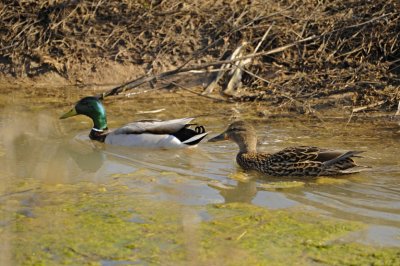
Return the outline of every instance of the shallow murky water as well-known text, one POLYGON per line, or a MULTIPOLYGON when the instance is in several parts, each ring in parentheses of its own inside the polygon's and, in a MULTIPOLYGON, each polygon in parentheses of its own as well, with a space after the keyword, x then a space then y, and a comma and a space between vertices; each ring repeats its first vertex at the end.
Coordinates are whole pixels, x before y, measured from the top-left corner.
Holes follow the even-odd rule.
MULTIPOLYGON (((91 142, 87 136, 92 122, 83 116, 59 121, 58 116, 68 110, 79 97, 76 89, 71 90, 45 91, 41 94, 24 91, 13 92, 0 98, 0 163, 0 203, 3 216, 0 220, 1 233, 7 232, 6 227, 14 226, 14 218, 6 215, 11 209, 22 215, 34 217, 38 215, 31 209, 40 205, 44 195, 40 193, 42 187, 69 185, 78 186, 83 183, 101 184, 105 189, 114 184, 124 186, 134 193, 156 201, 176 203, 189 211, 191 206, 204 206, 212 203, 245 202, 271 209, 297 208, 345 220, 360 221, 369 225, 365 230, 354 232, 348 240, 374 245, 400 247, 400 170, 399 149, 400 137, 394 125, 383 120, 365 123, 355 122, 348 125, 337 120, 327 118, 325 122, 284 118, 269 118, 257 116, 264 107, 260 104, 249 105, 214 103, 208 99, 171 94, 167 94, 162 97, 152 93, 132 99, 107 99, 106 104, 110 128, 116 127, 133 120, 153 118, 164 119, 191 116, 197 117, 196 122, 205 125, 211 136, 222 131, 235 116, 253 121, 259 136, 259 150, 273 152, 288 146, 299 145, 316 145, 320 147, 360 150, 365 151, 365 157, 357 160, 360 164, 372 166, 369 171, 341 178, 321 178, 309 180, 294 180, 263 177, 252 173, 243 173, 234 160, 237 150, 235 144, 230 142, 212 143, 203 143, 196 148, 183 150, 150 150, 109 147, 91 142), (146 114, 142 112, 163 108, 163 112, 146 114)), ((196 219, 207 220, 211 216, 205 211, 196 211, 196 219)), ((65 202, 76 200, 64 196, 61 189, 59 199, 65 202)), ((103 265, 115 265, 104 260, 103 265)), ((140 224, 140 218, 133 218, 140 224)))

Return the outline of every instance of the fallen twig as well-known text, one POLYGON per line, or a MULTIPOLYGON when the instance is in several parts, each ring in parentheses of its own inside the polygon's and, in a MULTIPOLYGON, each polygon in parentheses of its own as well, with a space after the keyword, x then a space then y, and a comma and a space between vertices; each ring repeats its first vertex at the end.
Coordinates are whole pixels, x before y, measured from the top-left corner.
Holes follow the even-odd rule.
POLYGON ((352 113, 356 113, 364 110, 376 107, 381 105, 387 102, 384 100, 381 101, 373 103, 370 104, 365 106, 354 108, 353 107, 352 113))
POLYGON ((348 120, 346 124, 346 127, 351 121, 351 120, 355 113, 362 111, 379 106, 385 103, 386 101, 383 100, 381 101, 367 105, 368 106, 365 106, 354 108, 353 109, 348 120))

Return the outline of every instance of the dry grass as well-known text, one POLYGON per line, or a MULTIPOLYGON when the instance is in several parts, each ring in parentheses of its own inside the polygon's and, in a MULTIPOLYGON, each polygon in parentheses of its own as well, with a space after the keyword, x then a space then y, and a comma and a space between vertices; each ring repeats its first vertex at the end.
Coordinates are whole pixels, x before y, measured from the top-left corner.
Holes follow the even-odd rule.
POLYGON ((354 105, 366 105, 383 100, 382 108, 395 109, 400 98, 400 47, 399 43, 400 27, 400 3, 396 0, 383 0, 371 1, 357 0, 343 1, 339 0, 327 1, 308 0, 298 1, 268 1, 264 0, 244 1, 151 1, 161 3, 153 5, 144 0, 96 1, 23 0, 19 1, 4 0, 0 5, 0 69, 2 73, 19 77, 23 75, 34 76, 53 70, 67 79, 73 80, 70 70, 75 64, 89 65, 95 72, 100 60, 104 59, 121 63, 139 65, 147 72, 159 73, 178 66, 194 56, 189 65, 194 65, 218 60, 225 53, 234 49, 243 41, 248 41, 247 52, 251 53, 269 28, 274 25, 258 51, 266 51, 294 43, 311 36, 316 36, 312 41, 299 43, 278 53, 257 57, 246 70, 264 79, 249 75, 244 76, 245 89, 236 100, 272 100, 283 106, 290 106, 295 101, 303 102, 348 93, 352 95, 348 100, 354 105))

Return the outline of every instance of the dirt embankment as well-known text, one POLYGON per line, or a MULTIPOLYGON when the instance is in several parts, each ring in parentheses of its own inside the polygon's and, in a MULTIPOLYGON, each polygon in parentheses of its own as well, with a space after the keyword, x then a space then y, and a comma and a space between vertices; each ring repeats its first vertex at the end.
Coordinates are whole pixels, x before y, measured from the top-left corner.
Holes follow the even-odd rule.
POLYGON ((26 0, 18 1, 4 0, 0 5, 0 73, 3 80, 14 81, 40 81, 74 84, 94 83, 98 84, 121 83, 147 73, 158 73, 178 67, 189 58, 194 57, 189 66, 218 60, 246 41, 245 54, 251 54, 260 43, 259 52, 281 48, 274 53, 257 57, 245 66, 246 72, 242 77, 243 88, 237 95, 236 100, 272 100, 278 105, 290 107, 317 99, 326 99, 324 104, 375 105, 384 110, 394 110, 400 97, 400 3, 396 0, 366 1, 362 0, 340 1, 319 1, 315 0, 295 1, 273 1, 265 0, 243 1, 132 1, 128 0, 114 1, 90 1, 26 0))

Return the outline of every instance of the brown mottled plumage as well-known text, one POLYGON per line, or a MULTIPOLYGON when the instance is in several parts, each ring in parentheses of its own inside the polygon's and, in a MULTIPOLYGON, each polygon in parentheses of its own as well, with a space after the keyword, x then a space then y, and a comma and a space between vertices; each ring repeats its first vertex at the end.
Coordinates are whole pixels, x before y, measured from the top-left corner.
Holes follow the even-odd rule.
POLYGON ((238 164, 245 170, 255 170, 268 175, 275 176, 304 176, 339 175, 359 172, 355 169, 349 169, 358 166, 350 157, 355 157, 361 151, 346 151, 332 150, 309 146, 290 147, 273 154, 263 153, 258 153, 256 149, 257 145, 257 137, 254 128, 250 125, 242 121, 238 121, 231 124, 225 132, 209 140, 211 142, 230 139, 238 144, 240 150, 236 158, 238 164))

